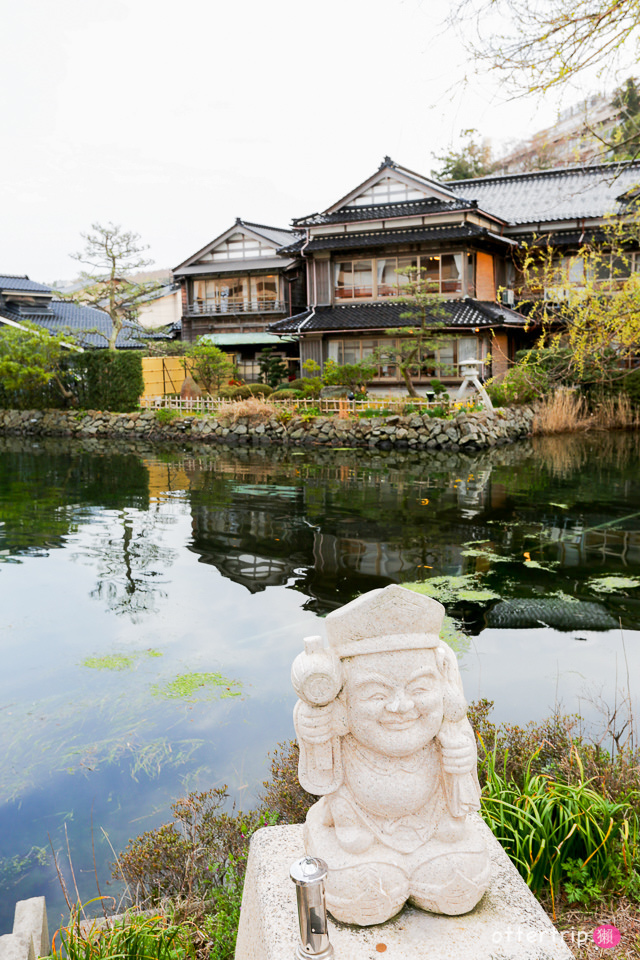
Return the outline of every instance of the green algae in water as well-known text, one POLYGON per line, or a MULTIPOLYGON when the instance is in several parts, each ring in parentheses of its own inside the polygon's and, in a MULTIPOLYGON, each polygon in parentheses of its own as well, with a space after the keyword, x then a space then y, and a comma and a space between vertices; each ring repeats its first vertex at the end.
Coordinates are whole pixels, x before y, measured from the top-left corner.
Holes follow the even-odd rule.
POLYGON ((500 595, 488 588, 480 588, 474 575, 461 575, 457 576, 446 576, 432 577, 425 581, 405 583, 402 585, 414 591, 434 598, 445 604, 463 600, 473 602, 484 602, 494 599, 500 599, 500 595))
POLYGON ((181 674, 162 686, 156 685, 151 689, 155 695, 171 699, 182 699, 189 702, 204 701, 220 698, 226 698, 240 696, 242 690, 239 682, 227 678, 218 673, 195 673, 181 674))
POLYGON ((126 655, 122 654, 110 654, 100 657, 89 657, 81 662, 81 666, 93 669, 104 670, 121 671, 131 669, 137 659, 141 657, 156 658, 161 657, 162 653, 152 648, 147 649, 147 650, 126 655))
POLYGON ((640 579, 629 577, 612 575, 610 576, 595 578, 588 581, 589 587, 597 592, 608 593, 613 593, 629 589, 640 587, 640 579))
POLYGON ((100 670, 122 671, 132 669, 135 657, 125 655, 111 654, 100 657, 89 657, 82 661, 81 665, 88 668, 100 670))

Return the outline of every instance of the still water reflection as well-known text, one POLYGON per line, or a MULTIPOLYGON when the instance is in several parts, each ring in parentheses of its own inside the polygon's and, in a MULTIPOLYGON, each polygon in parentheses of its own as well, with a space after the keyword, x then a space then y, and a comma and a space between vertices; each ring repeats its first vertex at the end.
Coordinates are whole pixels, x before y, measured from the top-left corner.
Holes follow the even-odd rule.
POLYGON ((636 435, 589 438, 546 438, 471 456, 340 450, 149 449, 114 445, 0 440, 0 751, 0 934, 10 929, 14 899, 45 892, 53 925, 64 908, 46 844, 60 851, 68 838, 82 898, 96 895, 91 846, 91 823, 102 892, 113 857, 104 832, 117 851, 128 838, 165 821, 171 800, 188 790, 226 783, 239 805, 251 805, 268 770, 266 753, 292 734, 289 669, 303 636, 323 631, 319 618, 364 591, 393 582, 425 581, 436 589, 465 636, 456 639, 467 696, 494 699, 496 719, 524 722, 546 716, 557 704, 597 725, 600 701, 610 702, 640 675, 640 442, 636 435), (213 683, 193 689, 193 674, 206 674, 213 683))

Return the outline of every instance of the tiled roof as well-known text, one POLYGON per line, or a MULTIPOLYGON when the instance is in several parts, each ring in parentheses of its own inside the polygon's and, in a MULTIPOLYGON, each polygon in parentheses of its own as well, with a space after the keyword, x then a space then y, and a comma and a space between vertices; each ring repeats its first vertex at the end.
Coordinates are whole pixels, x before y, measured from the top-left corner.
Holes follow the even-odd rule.
MULTIPOLYGON (((83 346, 105 348, 111 327, 111 320, 105 312, 91 307, 79 305, 65 301, 52 300, 45 308, 30 309, 24 304, 19 311, 2 308, 1 314, 19 323, 30 322, 42 327, 55 334, 71 333, 83 346), (89 330, 101 331, 107 336, 102 336, 98 333, 84 333, 89 330)), ((140 349, 143 345, 142 341, 148 339, 156 339, 157 335, 143 333, 137 326, 126 322, 116 341, 116 347, 120 349, 135 348, 140 349)))
POLYGON ((30 280, 28 276, 10 275, 4 275, 0 274, 0 290, 11 290, 29 292, 41 292, 43 293, 52 292, 50 287, 30 280))
POLYGON ((640 160, 629 163, 586 165, 520 174, 487 177, 449 183, 460 197, 476 200, 480 208, 515 224, 602 217, 622 210, 619 198, 640 183, 640 160))
POLYGON ((296 237, 296 232, 287 229, 268 226, 238 219, 238 225, 244 225, 263 236, 277 246, 281 246, 287 243, 290 243, 292 239, 296 237))
POLYGON ((350 207, 344 207, 334 213, 318 213, 291 221, 296 225, 303 226, 311 226, 334 223, 351 222, 414 216, 434 213, 467 209, 471 206, 476 206, 475 202, 470 201, 466 198, 446 201, 434 197, 412 202, 378 204, 366 206, 350 207))
MULTIPOLYGON (((315 312, 308 310, 296 316, 277 321, 268 326, 269 331, 280 334, 301 332, 373 329, 382 330, 387 328, 411 326, 410 322, 400 315, 407 312, 407 304, 395 302, 316 307, 315 312)), ((524 326, 527 322, 526 318, 515 311, 491 301, 467 299, 439 301, 429 320, 443 323, 448 327, 485 327, 508 325, 524 326)))
MULTIPOLYGON (((332 234, 328 236, 314 238, 305 247, 305 253, 313 251, 328 249, 336 250, 378 246, 390 244, 396 244, 435 241, 439 242, 489 236, 487 229, 474 224, 451 225, 412 228, 390 231, 382 230, 357 233, 332 234)), ((280 252, 293 253, 304 245, 304 241, 298 241, 298 243, 287 248, 283 248, 280 252)))

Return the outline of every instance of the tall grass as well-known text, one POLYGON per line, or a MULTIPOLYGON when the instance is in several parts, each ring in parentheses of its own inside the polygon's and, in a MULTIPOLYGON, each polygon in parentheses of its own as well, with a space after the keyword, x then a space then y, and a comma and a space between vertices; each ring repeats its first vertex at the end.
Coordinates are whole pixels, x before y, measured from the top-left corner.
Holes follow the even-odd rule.
POLYGON ((572 754, 579 773, 574 782, 570 784, 549 774, 532 772, 532 767, 540 751, 540 747, 529 760, 522 782, 518 783, 507 774, 507 754, 500 769, 495 751, 485 751, 480 777, 485 781, 482 796, 482 815, 531 889, 537 896, 550 896, 555 911, 555 899, 562 884, 573 900, 580 901, 587 890, 591 899, 601 898, 605 893, 637 896, 640 892, 640 823, 636 809, 638 797, 630 795, 616 802, 598 792, 592 780, 585 780, 580 755, 574 747, 572 754))
POLYGON ((606 399, 600 404, 595 413, 595 426, 601 429, 640 429, 640 408, 634 407, 626 394, 621 394, 617 397, 606 399))
POLYGON ((640 408, 634 407, 627 395, 623 393, 617 396, 604 399, 589 412, 585 399, 570 389, 559 389, 542 403, 536 413, 532 427, 533 434, 552 434, 581 431, 589 429, 640 429, 640 408))
POLYGON ((571 390, 560 389, 545 400, 538 409, 534 418, 532 429, 533 434, 549 434, 569 432, 586 429, 591 425, 591 419, 588 417, 586 403, 584 399, 571 390))
POLYGON ((73 907, 69 923, 58 931, 54 937, 52 947, 52 957, 56 960, 178 960, 195 957, 196 953, 193 943, 192 926, 186 923, 174 924, 162 915, 149 916, 133 915, 115 923, 80 920, 83 907, 73 907))

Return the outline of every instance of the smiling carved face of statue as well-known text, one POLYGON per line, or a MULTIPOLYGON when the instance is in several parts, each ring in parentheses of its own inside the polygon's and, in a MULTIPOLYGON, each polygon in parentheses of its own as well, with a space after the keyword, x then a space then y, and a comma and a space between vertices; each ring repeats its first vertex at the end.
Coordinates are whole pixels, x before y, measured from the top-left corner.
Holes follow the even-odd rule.
POLYGON ((443 719, 443 682, 437 667, 434 649, 422 649, 366 654, 352 657, 344 665, 346 669, 345 695, 348 727, 355 740, 363 746, 382 755, 394 757, 409 757, 432 741, 440 729, 443 719))

